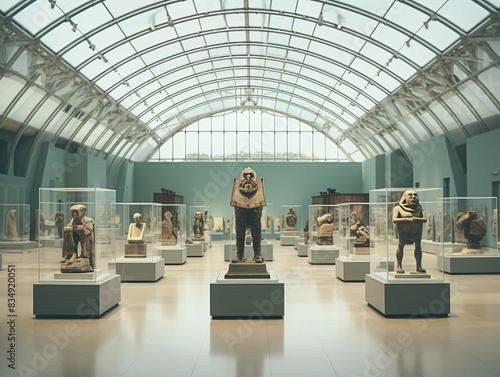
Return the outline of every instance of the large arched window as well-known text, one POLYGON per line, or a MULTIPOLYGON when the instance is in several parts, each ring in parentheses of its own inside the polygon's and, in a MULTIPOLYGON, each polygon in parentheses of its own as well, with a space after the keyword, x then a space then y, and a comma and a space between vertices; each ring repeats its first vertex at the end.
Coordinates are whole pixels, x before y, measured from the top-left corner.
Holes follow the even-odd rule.
MULTIPOLYGON (((234 161, 239 160, 274 161, 349 161, 342 151, 337 148, 336 144, 321 132, 306 124, 296 119, 266 112, 245 110, 246 111, 236 111, 205 118, 175 133, 155 154, 149 161, 234 161)), ((355 152, 355 148, 351 145, 352 149, 350 153, 355 152)))

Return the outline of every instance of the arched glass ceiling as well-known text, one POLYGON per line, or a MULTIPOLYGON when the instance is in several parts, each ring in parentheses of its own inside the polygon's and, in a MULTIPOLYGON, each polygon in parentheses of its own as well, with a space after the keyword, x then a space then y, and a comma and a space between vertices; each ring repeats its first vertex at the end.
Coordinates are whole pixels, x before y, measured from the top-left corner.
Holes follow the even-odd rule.
MULTIPOLYGON (((229 109, 249 109, 288 115, 320 131, 341 147, 348 160, 362 159, 396 149, 408 153, 413 143, 445 132, 457 144, 473 134, 489 130, 483 118, 498 114, 499 106, 496 90, 480 77, 495 75, 498 61, 495 28, 500 0, 361 0, 357 1, 261 0, 189 0, 183 1, 83 0, 2 0, 0 8, 10 39, 13 35, 11 27, 21 27, 33 40, 29 48, 20 43, 8 53, 8 69, 18 75, 7 84, 20 90, 16 102, 39 93, 38 105, 16 119, 25 125, 37 118, 36 113, 43 110, 51 117, 39 128, 71 143, 77 142, 103 152, 138 160, 147 160, 176 132, 202 118, 225 113, 229 109), (75 77, 83 76, 84 93, 61 93, 56 89, 47 94, 47 78, 41 74, 36 81, 24 81, 26 68, 41 60, 45 68, 61 64, 64 80, 73 80, 70 86, 75 92, 75 77), (35 60, 28 52, 40 54, 35 60)), ((5 105, 3 119, 12 118, 15 105, 5 105)))

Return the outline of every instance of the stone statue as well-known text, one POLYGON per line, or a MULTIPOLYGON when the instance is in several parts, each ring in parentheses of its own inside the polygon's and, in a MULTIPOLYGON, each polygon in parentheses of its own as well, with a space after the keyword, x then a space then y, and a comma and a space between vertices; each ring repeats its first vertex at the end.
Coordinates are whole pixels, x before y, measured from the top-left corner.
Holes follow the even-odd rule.
POLYGON ((497 225, 498 221, 498 214, 497 209, 493 209, 492 216, 492 234, 494 237, 498 237, 498 229, 497 225))
POLYGON ((470 211, 461 216, 461 218, 456 222, 457 230, 463 231, 464 236, 467 241, 467 248, 464 248, 461 252, 461 254, 483 254, 481 247, 480 242, 484 237, 486 233, 486 224, 482 219, 478 217, 477 212, 473 211, 470 211))
POLYGON ((9 241, 16 241, 19 239, 17 230, 16 221, 16 209, 12 209, 7 212, 6 219, 5 232, 6 240, 9 241))
POLYGON ((318 238, 317 245, 333 245, 333 216, 328 213, 317 218, 318 226, 318 238))
POLYGON ((255 171, 248 166, 241 172, 239 180, 234 179, 230 206, 235 207, 236 229, 236 238, 237 256, 231 261, 234 263, 245 262, 244 254, 245 238, 246 228, 250 227, 254 253, 254 262, 263 264, 264 260, 261 254, 261 227, 262 207, 266 205, 263 179, 257 180, 257 176, 255 171))
POLYGON ((286 215, 286 221, 287 227, 284 236, 297 236, 299 235, 296 227, 297 221, 297 216, 295 212, 292 207, 290 207, 288 212, 286 215))
POLYGON ((419 203, 418 194, 412 190, 408 190, 404 192, 398 205, 393 210, 393 216, 392 221, 396 226, 399 236, 399 242, 396 254, 397 260, 397 274, 404 274, 405 272, 402 267, 403 253, 405 244, 415 244, 414 256, 416 261, 416 272, 421 273, 427 272, 421 266, 422 254, 421 242, 422 234, 422 226, 427 220, 425 213, 419 203))
POLYGON ((366 248, 370 247, 370 237, 369 232, 365 225, 358 220, 355 224, 351 226, 351 232, 354 232, 354 235, 356 238, 353 245, 356 248, 366 248))
POLYGON ((128 244, 125 245, 125 258, 141 258, 147 256, 147 246, 144 239, 144 234, 147 227, 146 223, 141 222, 143 216, 139 213, 135 213, 133 216, 134 223, 130 223, 127 238, 128 244))
POLYGON ((164 219, 162 222, 162 233, 161 244, 164 246, 171 246, 176 245, 177 241, 175 236, 173 232, 173 224, 171 219, 172 215, 170 211, 166 211, 164 215, 164 219))
POLYGON ((428 214, 427 217, 427 218, 426 239, 432 241, 434 240, 434 218, 432 214, 428 214))
POLYGON ((467 243, 467 240, 464 234, 464 228, 458 226, 458 223, 460 220, 465 214, 465 212, 458 212, 456 218, 456 222, 455 224, 457 225, 455 231, 455 242, 463 243, 467 243))
POLYGON ((356 225, 359 221, 356 211, 352 211, 350 215, 350 237, 355 237, 356 235, 356 225))
POLYGON ((67 226, 63 228, 63 257, 60 262, 60 266, 61 272, 90 272, 94 271, 95 265, 94 220, 86 216, 86 205, 75 205, 70 208, 72 219, 68 222, 67 226), (78 246, 80 243, 80 255, 78 258, 78 246))
POLYGON ((193 239, 196 241, 204 241, 204 220, 203 213, 201 212, 197 212, 194 216, 192 227, 193 233, 193 239))
POLYGON ((227 223, 226 227, 228 236, 227 237, 228 240, 230 240, 231 230, 231 218, 229 217, 227 217, 227 223))
POLYGON ((57 230, 57 233, 56 238, 62 239, 63 238, 64 218, 64 212, 56 212, 55 217, 55 226, 57 230))
POLYGON ((309 239, 310 235, 309 230, 309 220, 307 220, 306 225, 305 224, 303 235, 304 233, 304 245, 308 245, 309 243, 309 239))

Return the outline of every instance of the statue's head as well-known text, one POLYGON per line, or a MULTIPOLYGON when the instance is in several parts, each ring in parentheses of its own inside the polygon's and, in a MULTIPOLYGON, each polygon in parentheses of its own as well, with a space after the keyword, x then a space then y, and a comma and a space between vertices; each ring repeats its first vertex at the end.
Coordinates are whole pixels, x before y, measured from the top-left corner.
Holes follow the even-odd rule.
POLYGON ((195 219, 203 219, 203 213, 201 212, 196 212, 194 216, 195 219))
POLYGON ((353 224, 357 223, 358 219, 358 215, 357 215, 356 211, 352 211, 354 212, 351 212, 350 216, 350 220, 351 224, 353 224))
POLYGON ((141 223, 142 215, 140 213, 136 213, 133 215, 133 219, 135 223, 137 226, 141 223))
POLYGON ((169 220, 172 218, 172 215, 170 211, 166 211, 164 215, 164 219, 169 220))
POLYGON ((333 219, 333 218, 332 214, 327 213, 317 218, 318 223, 320 226, 324 224, 328 224, 332 223, 333 219))
POLYGON ((247 197, 252 197, 256 192, 258 188, 256 172, 252 168, 248 167, 241 172, 240 176, 240 180, 239 189, 241 194, 247 197))
POLYGON ((419 203, 419 200, 417 192, 413 190, 406 190, 400 200, 399 204, 408 206, 412 207, 416 207, 419 203))
POLYGON ((289 212, 293 212, 293 207, 289 207, 289 212))
POLYGON ((86 212, 86 206, 84 205, 75 205, 70 208, 71 215, 73 219, 74 220, 78 221, 82 219, 85 216, 86 212))

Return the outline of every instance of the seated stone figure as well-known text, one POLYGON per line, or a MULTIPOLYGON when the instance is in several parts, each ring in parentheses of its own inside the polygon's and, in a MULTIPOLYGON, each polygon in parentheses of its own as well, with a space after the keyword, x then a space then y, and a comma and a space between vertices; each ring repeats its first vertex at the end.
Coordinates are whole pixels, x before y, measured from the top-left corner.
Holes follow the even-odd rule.
POLYGON ((459 253, 464 254, 483 254, 481 247, 480 242, 484 237, 486 233, 486 225, 484 221, 479 217, 475 211, 469 211, 460 217, 456 224, 458 230, 462 231, 467 242, 467 248, 465 248, 459 253))
POLYGON ((6 219, 5 232, 7 241, 17 241, 18 239, 18 235, 16 223, 16 209, 12 209, 7 212, 6 219))
POLYGON ((94 270, 95 266, 94 220, 86 216, 86 205, 75 205, 70 208, 72 219, 68 222, 67 226, 63 228, 63 257, 60 262, 60 266, 61 272, 90 272, 94 270), (80 256, 78 256, 78 245, 80 245, 80 256))
POLYGON ((370 245, 370 236, 368 230, 365 225, 358 220, 355 224, 351 226, 351 232, 354 232, 356 239, 354 243, 354 247, 369 247, 370 245))
POLYGON ((296 227, 297 221, 297 216, 295 212, 292 207, 290 207, 288 212, 286 215, 286 222, 287 226, 285 231, 284 236, 297 236, 299 235, 296 227))

